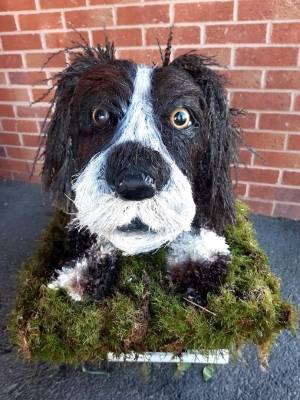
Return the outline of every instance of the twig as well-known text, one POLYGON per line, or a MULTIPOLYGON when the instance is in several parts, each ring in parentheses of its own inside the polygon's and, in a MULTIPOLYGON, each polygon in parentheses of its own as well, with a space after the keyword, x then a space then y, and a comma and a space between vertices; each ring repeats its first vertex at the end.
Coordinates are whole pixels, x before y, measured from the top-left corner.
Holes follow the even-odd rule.
POLYGON ((217 316, 216 314, 205 308, 184 297, 183 298, 184 300, 190 303, 195 306, 200 308, 204 311, 208 312, 215 316, 217 316))

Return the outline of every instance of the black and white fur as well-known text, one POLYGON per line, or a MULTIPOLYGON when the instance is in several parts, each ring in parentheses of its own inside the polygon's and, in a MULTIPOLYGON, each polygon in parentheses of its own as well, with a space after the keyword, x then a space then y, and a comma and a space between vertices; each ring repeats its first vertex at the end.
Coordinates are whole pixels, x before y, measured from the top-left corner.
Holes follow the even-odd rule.
MULTIPOLYGON (((71 227, 80 231, 87 230, 97 238, 92 250, 93 258, 104 242, 128 255, 152 251, 162 246, 170 246, 167 251, 169 268, 174 264, 183 264, 189 261, 216 263, 219 255, 229 256, 229 251, 222 234, 225 223, 235 224, 234 195, 231 180, 230 165, 236 165, 238 133, 232 118, 238 110, 230 110, 222 85, 226 80, 208 67, 218 65, 211 59, 190 52, 169 63, 170 41, 161 67, 138 66, 132 61, 114 59, 114 47, 107 42, 105 49, 79 45, 80 54, 65 50, 74 55, 72 64, 56 76, 57 88, 50 110, 55 106, 55 110, 46 133, 47 140, 42 178, 42 185, 45 191, 53 190, 53 204, 68 212, 75 212, 71 227), (170 121, 170 115, 178 109, 185 109, 189 115, 190 121, 184 129, 178 129, 170 121), (107 113, 109 122, 99 127, 95 124, 94 113, 98 108, 107 113), (122 183, 127 187, 126 196, 122 191, 122 183)), ((51 287, 67 286, 64 276, 69 275, 75 280, 76 259, 71 267, 64 267, 51 287)), ((87 253, 78 258, 80 264, 87 253)))

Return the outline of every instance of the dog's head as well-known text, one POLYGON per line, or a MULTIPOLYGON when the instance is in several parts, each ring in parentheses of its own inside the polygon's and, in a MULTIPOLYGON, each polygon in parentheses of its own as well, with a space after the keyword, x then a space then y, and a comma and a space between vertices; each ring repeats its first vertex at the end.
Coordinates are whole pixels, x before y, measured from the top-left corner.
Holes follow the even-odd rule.
POLYGON ((137 66, 133 61, 114 59, 112 48, 108 43, 106 49, 81 46, 81 53, 75 56, 72 64, 58 75, 57 89, 52 104, 55 110, 47 130, 47 140, 42 178, 43 189, 53 191, 53 204, 69 212, 71 203, 75 208, 77 224, 110 241, 118 248, 130 254, 153 250, 174 239, 183 231, 197 230, 204 225, 221 233, 224 222, 234 223, 234 198, 229 165, 236 162, 236 143, 237 135, 222 85, 224 79, 207 66, 216 65, 213 60, 191 53, 180 56, 169 64, 166 56, 162 67, 137 66))

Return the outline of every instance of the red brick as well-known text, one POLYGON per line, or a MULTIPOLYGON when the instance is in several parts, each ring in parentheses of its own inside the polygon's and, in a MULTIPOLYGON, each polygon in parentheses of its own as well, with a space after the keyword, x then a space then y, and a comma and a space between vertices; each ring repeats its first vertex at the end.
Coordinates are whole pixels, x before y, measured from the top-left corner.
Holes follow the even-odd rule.
POLYGON ((28 120, 12 119, 2 119, 2 127, 4 131, 15 132, 21 132, 36 133, 37 131, 37 126, 35 121, 28 120))
POLYGON ((300 96, 297 96, 296 99, 294 109, 296 111, 300 111, 300 96))
POLYGON ((285 142, 286 134, 275 133, 255 132, 244 132, 244 139, 247 144, 251 147, 257 149, 279 150, 283 150, 285 142))
POLYGON ((12 173, 11 171, 7 171, 3 170, 0 169, 0 177, 3 179, 12 179, 12 173))
POLYGON ((29 172, 30 170, 26 161, 17 160, 13 160, 8 158, 0 158, 0 168, 3 170, 8 170, 24 172, 29 172))
POLYGON ((273 23, 272 28, 272 35, 271 39, 272 43, 277 43, 284 44, 288 43, 291 44, 298 44, 300 41, 300 26, 299 22, 295 23, 273 23))
POLYGON ((40 3, 41 9, 62 8, 72 8, 77 7, 86 6, 86 1, 84 0, 62 0, 64 1, 58 0, 40 0, 40 3))
POLYGON ((19 15, 20 26, 23 31, 31 30, 54 29, 58 29, 63 27, 62 23, 61 14, 60 12, 53 12, 55 13, 27 14, 19 15))
POLYGON ((250 185, 249 196, 249 197, 254 198, 259 198, 267 200, 275 200, 276 195, 278 188, 274 186, 266 186, 250 185))
POLYGON ((17 106, 17 116, 23 118, 45 118, 48 111, 48 108, 46 107, 37 107, 21 106, 17 106))
POLYGON ((34 175, 30 177, 31 173, 25 173, 15 172, 13 171, 12 173, 14 181, 15 180, 30 183, 40 183, 40 178, 38 175, 34 175))
POLYGON ((261 214, 271 216, 273 207, 273 204, 270 202, 254 201, 256 200, 246 199, 244 198, 243 200, 250 208, 251 213, 257 214, 261 214))
MULTIPOLYGON (((258 152, 262 158, 267 162, 267 167, 298 169, 300 169, 300 153, 292 152, 287 152, 263 151, 258 152)), ((264 162, 257 157, 255 157, 254 164, 257 165, 266 166, 264 162)))
POLYGON ((258 47, 254 48, 246 47, 241 47, 236 49, 236 56, 235 65, 240 66, 297 66, 298 55, 299 49, 296 47, 258 47))
POLYGON ((250 191, 249 196, 254 198, 258 198, 267 199, 286 202, 300 202, 300 189, 296 188, 280 187, 276 186, 272 186, 254 185, 250 184, 250 191))
POLYGON ((150 58, 155 64, 157 63, 161 63, 161 60, 160 55, 158 50, 146 49, 140 50, 129 49, 125 50, 119 50, 119 54, 121 59, 125 59, 132 60, 138 64, 142 63, 146 65, 152 65, 152 63, 149 59, 150 56, 150 58))
POLYGON ((1 31, 3 32, 10 31, 14 31, 16 30, 16 26, 14 16, 10 15, 0 15, 0 21, 1 31))
POLYGON ((52 99, 54 95, 54 91, 52 91, 49 93, 47 93, 48 88, 43 88, 45 89, 32 89, 33 99, 36 102, 40 101, 46 103, 50 102, 52 99), (45 97, 42 96, 46 95, 45 96, 45 97))
MULTIPOLYGON (((124 47, 129 46, 142 46, 142 33, 140 28, 130 28, 128 29, 107 29, 107 35, 110 41, 114 42, 117 48, 124 46, 124 47)), ((93 31, 93 44, 100 43, 104 43, 105 41, 103 29, 98 31, 93 31)))
POLYGON ((57 72, 58 71, 50 71, 51 84, 57 84, 58 80, 57 76, 56 78, 57 72))
POLYGON ((39 161, 35 164, 35 168, 34 175, 39 175, 41 173, 43 166, 43 162, 39 161))
POLYGON ((167 23, 170 23, 169 9, 169 5, 147 5, 145 6, 131 6, 121 7, 117 8, 117 25, 134 25, 167 23))
MULTIPOLYGON (((39 176, 42 170, 43 164, 43 163, 39 161, 35 164, 34 171, 34 175, 39 176)), ((25 161, 26 165, 26 171, 16 171, 19 172, 23 172, 31 174, 33 166, 33 161, 28 161, 30 162, 25 161)))
POLYGON ((30 99, 29 100, 28 90, 26 89, 22 89, 0 88, 0 95, 1 101, 29 101, 30 99))
MULTIPOLYGON (((200 27, 194 26, 174 26, 173 29, 173 34, 172 45, 198 44, 200 44, 200 27)), ((167 43, 170 31, 169 27, 152 27, 146 29, 146 45, 157 45, 157 38, 161 46, 165 48, 167 43)))
POLYGON ((64 53, 60 53, 54 56, 52 55, 54 54, 49 52, 50 53, 30 53, 26 54, 26 59, 27 67, 32 68, 40 68, 46 63, 49 58, 49 60, 49 61, 45 67, 50 68, 59 68, 66 67, 66 60, 65 55, 64 53), (52 56, 54 57, 50 60, 50 58, 52 56))
POLYGON ((287 111, 290 109, 291 99, 291 94, 285 93, 255 92, 232 92, 232 99, 231 103, 233 107, 240 109, 255 110, 272 110, 287 111))
POLYGON ((231 84, 232 85, 225 85, 229 88, 249 88, 253 89, 255 88, 257 89, 261 87, 261 79, 262 71, 256 70, 228 70, 221 73, 222 75, 226 76, 229 80, 231 84))
POLYGON ((9 77, 11 85, 12 84, 25 85, 42 84, 38 81, 46 80, 46 76, 45 72, 32 72, 26 71, 28 72, 9 72, 9 77))
POLYGON ((107 9, 94 9, 90 10, 88 9, 65 12, 65 16, 67 27, 76 27, 74 28, 83 27, 90 28, 94 27, 98 28, 102 24, 101 20, 105 20, 105 24, 108 26, 113 24, 112 9, 108 8, 107 9))
POLYGON ((236 186, 234 186, 234 191, 237 196, 245 196, 247 187, 247 185, 242 183, 238 183, 238 185, 236 186))
POLYGON ((41 39, 39 34, 16 34, 12 35, 2 35, 2 38, 3 50, 24 50, 37 49, 41 49, 42 47, 41 39))
POLYGON ((45 121, 40 121, 38 122, 39 128, 39 132, 43 134, 46 132, 50 122, 50 120, 49 118, 45 124, 45 121))
POLYGON ((8 156, 15 159, 26 160, 30 160, 28 161, 34 160, 36 154, 36 150, 34 149, 25 148, 19 147, 8 147, 7 145, 6 149, 7 149, 8 156))
MULTIPOLYGON (((298 135, 290 135, 289 137, 288 146, 288 150, 300 151, 300 134, 298 135)), ((299 129, 300 131, 300 126, 299 129)))
POLYGON ((268 169, 239 167, 239 181, 250 182, 265 183, 272 184, 276 184, 278 181, 279 174, 279 170, 268 169))
POLYGON ((300 115, 286 114, 262 114, 260 118, 260 129, 268 129, 286 131, 299 131, 300 129, 300 115))
POLYGON ((3 55, 0 55, 0 68, 19 68, 23 66, 23 63, 21 55, 15 54, 7 54, 3 55))
POLYGON ((6 154, 4 146, 0 146, 0 157, 6 157, 6 154))
POLYGON ((266 34, 267 24, 265 23, 263 24, 243 24, 221 25, 207 25, 205 33, 205 42, 209 44, 214 43, 266 43, 266 34))
POLYGON ((3 117, 15 117, 14 110, 12 105, 0 104, 0 116, 3 117))
POLYGON ((197 48, 177 48, 175 51, 175 58, 179 56, 180 55, 190 52, 192 50, 196 50, 196 53, 211 57, 214 57, 217 62, 222 66, 226 66, 230 64, 231 56, 231 48, 222 47, 218 48, 203 48, 197 46, 197 48))
POLYGON ((300 172, 290 171, 283 171, 282 182, 283 185, 300 186, 300 172))
POLYGON ((7 84, 6 77, 4 73, 5 72, 0 72, 0 84, 2 85, 7 84))
POLYGON ((13 145, 20 146, 21 144, 20 139, 18 134, 12 134, 0 132, 0 144, 5 145, 13 145))
POLYGON ((244 116, 236 117, 235 118, 235 119, 238 123, 242 129, 253 129, 255 128, 257 115, 254 113, 247 112, 244 116))
POLYGON ((260 0, 249 0, 245 1, 239 1, 238 6, 238 19, 247 21, 248 20, 267 20, 298 19, 300 14, 300 5, 298 1, 264 0, 263 2, 260 0))
POLYGON ((17 11, 34 10, 36 9, 35 2, 35 0, 24 0, 20 1, 12 0, 1 0, 0 5, 0 12, 13 11, 17 11))
POLYGON ((287 204, 277 203, 275 206, 274 213, 273 217, 280 217, 298 220, 300 219, 300 204, 299 206, 297 205, 287 204))
POLYGON ((282 71, 272 70, 267 72, 266 84, 266 88, 279 89, 291 89, 300 90, 300 71, 298 70, 286 71, 282 71))
POLYGON ((110 5, 114 4, 118 5, 120 4, 135 3, 138 1, 136 0, 90 0, 90 5, 110 5))
POLYGON ((245 165, 249 165, 251 164, 252 154, 249 150, 245 150, 243 149, 239 151, 239 163, 245 165))
POLYGON ((40 139, 39 135, 22 135, 23 141, 25 147, 38 147, 41 141, 41 137, 40 139))
MULTIPOLYGON (((66 48, 71 47, 74 45, 71 41, 81 43, 83 42, 78 33, 72 31, 70 32, 60 32, 46 33, 45 36, 47 48, 55 48, 62 49, 66 48)), ((88 42, 88 33, 86 32, 79 32, 82 37, 88 42)))
POLYGON ((233 19, 233 1, 210 1, 212 2, 207 2, 187 3, 185 2, 174 5, 175 11, 175 22, 197 22, 197 23, 201 22, 224 21, 229 21, 233 19))

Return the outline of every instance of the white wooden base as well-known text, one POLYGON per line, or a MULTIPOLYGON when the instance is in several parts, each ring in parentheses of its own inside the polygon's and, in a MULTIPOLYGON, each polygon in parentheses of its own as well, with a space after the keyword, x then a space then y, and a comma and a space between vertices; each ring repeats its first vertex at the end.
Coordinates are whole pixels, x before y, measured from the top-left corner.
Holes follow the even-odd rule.
POLYGON ((218 350, 216 351, 211 351, 205 354, 200 352, 196 351, 191 352, 189 351, 182 353, 180 357, 176 356, 172 353, 156 352, 148 352, 142 355, 133 352, 130 354, 121 354, 118 358, 112 353, 108 353, 107 361, 125 362, 156 362, 165 363, 169 362, 182 363, 192 363, 215 364, 227 364, 229 361, 229 354, 228 350, 218 350))

